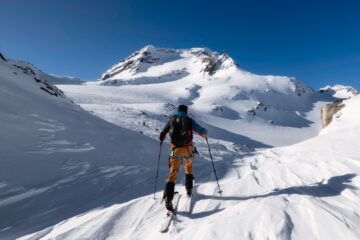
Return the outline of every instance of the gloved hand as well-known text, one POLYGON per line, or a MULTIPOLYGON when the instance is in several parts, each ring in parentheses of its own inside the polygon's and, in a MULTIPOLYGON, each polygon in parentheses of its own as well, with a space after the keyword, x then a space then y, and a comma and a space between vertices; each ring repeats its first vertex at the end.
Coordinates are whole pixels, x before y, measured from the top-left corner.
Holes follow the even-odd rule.
POLYGON ((204 138, 207 138, 208 130, 207 132, 207 128, 206 130, 205 128, 203 133, 199 133, 200 136, 204 138))
POLYGON ((159 139, 161 142, 164 141, 165 137, 166 137, 166 133, 165 132, 161 132, 159 138, 159 139))
POLYGON ((200 136, 204 137, 202 138, 207 138, 207 129, 204 128, 204 132, 200 133, 200 136))

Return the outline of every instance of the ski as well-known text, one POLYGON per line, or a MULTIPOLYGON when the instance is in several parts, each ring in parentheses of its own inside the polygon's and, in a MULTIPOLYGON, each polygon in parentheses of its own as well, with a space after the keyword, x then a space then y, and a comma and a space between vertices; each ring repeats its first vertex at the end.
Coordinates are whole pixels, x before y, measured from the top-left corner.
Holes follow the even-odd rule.
POLYGON ((189 214, 191 213, 192 197, 193 196, 186 196, 184 205, 183 206, 182 212, 188 213, 189 214))
POLYGON ((186 196, 184 204, 182 210, 182 212, 189 214, 191 214, 194 204, 194 202, 195 198, 194 198, 196 195, 197 186, 196 184, 192 190, 192 195, 190 196, 186 196))
POLYGON ((176 192, 174 195, 173 202, 172 200, 173 204, 174 212, 172 212, 168 211, 165 218, 163 220, 160 231, 161 232, 163 233, 168 231, 168 229, 172 221, 176 215, 177 205, 178 207, 179 200, 181 196, 180 194, 176 192))

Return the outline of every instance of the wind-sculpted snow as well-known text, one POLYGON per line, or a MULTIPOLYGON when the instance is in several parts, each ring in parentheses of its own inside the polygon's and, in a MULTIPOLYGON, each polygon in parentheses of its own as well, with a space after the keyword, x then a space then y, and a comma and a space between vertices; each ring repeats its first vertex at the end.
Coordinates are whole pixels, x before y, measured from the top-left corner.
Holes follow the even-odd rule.
MULTIPOLYGON (((210 169, 201 163, 209 164, 205 149, 200 145, 201 158, 196 159, 196 176, 198 188, 192 213, 190 214, 179 211, 168 232, 163 234, 159 231, 165 211, 160 203, 160 199, 154 200, 151 195, 135 199, 123 204, 115 204, 111 206, 93 210, 81 215, 75 216, 37 233, 23 237, 22 239, 50 239, 54 238, 65 239, 172 239, 287 239, 359 239, 360 206, 359 199, 360 179, 359 144, 357 140, 360 136, 358 118, 351 113, 360 109, 360 98, 356 97, 346 101, 346 105, 337 121, 330 124, 334 128, 330 131, 325 131, 322 135, 288 147, 274 148, 256 152, 238 153, 228 145, 224 149, 215 141, 210 141, 215 157, 215 162, 220 178, 220 185, 223 191, 223 196, 218 196, 216 183, 212 175, 210 182, 204 179, 204 172, 210 173, 210 169)), ((176 188, 181 194, 185 192, 181 182, 176 188)), ((180 209, 185 200, 180 199, 180 209)), ((156 196, 161 197, 161 191, 156 196)))
MULTIPOLYGON (((60 97, 55 97, 40 89, 39 84, 31 73, 6 62, 0 62, 0 123, 1 129, 0 144, 0 239, 13 239, 26 234, 46 228, 73 216, 98 207, 110 206, 115 203, 125 202, 137 197, 144 196, 151 193, 149 183, 153 181, 153 160, 158 154, 153 150, 158 148, 157 142, 138 133, 118 127, 88 113, 69 100, 66 96, 60 97), (137 189, 129 194, 130 189, 137 189)), ((164 165, 159 171, 163 174, 166 169, 164 165)))
MULTIPOLYGON (((360 186, 359 118, 360 98, 356 96, 344 101, 345 107, 338 112, 329 126, 321 131, 320 108, 335 99, 330 92, 318 93, 292 78, 256 75, 241 70, 227 54, 219 54, 203 48, 186 50, 162 49, 148 46, 139 52, 149 52, 148 59, 141 59, 137 53, 131 56, 139 60, 126 70, 118 72, 106 80, 84 85, 59 85, 66 95, 56 98, 40 88, 31 71, 37 72, 35 68, 18 68, 4 61, 0 61, 0 127, 0 239, 133 239, 353 239, 357 239, 360 234, 359 190, 360 186), (188 104, 190 115, 209 130, 209 141, 222 193, 219 197, 206 142, 201 137, 195 136, 195 143, 199 153, 194 161, 194 172, 197 189, 191 215, 181 211, 185 198, 180 198, 179 211, 166 234, 158 232, 166 210, 161 202, 162 190, 168 171, 168 138, 162 149, 156 199, 153 199, 154 182, 159 148, 158 135, 165 123, 180 103, 188 104), (187 73, 179 78, 172 76, 151 83, 145 81, 179 70, 187 73), (115 80, 118 86, 101 86, 115 80)), ((176 190, 185 195, 183 170, 180 170, 176 190)))

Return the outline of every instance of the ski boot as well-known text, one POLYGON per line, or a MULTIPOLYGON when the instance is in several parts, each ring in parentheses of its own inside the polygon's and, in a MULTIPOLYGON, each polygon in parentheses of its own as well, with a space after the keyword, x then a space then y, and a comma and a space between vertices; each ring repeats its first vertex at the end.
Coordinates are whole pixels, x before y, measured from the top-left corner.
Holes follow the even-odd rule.
POLYGON ((173 205, 171 200, 166 200, 165 202, 165 206, 168 211, 173 213, 174 211, 173 205))
POLYGON ((191 197, 192 195, 192 189, 188 189, 186 190, 187 194, 187 197, 191 197))

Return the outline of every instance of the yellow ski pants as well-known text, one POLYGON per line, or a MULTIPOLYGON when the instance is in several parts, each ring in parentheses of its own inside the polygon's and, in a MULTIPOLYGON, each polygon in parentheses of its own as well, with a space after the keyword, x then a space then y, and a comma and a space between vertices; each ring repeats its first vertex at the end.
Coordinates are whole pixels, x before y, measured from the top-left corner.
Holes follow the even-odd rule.
POLYGON ((190 144, 190 146, 180 147, 175 147, 177 148, 171 150, 169 163, 170 171, 167 181, 175 183, 176 181, 177 176, 181 163, 185 164, 184 165, 185 174, 192 174, 192 165, 194 156, 193 152, 193 148, 190 144))

